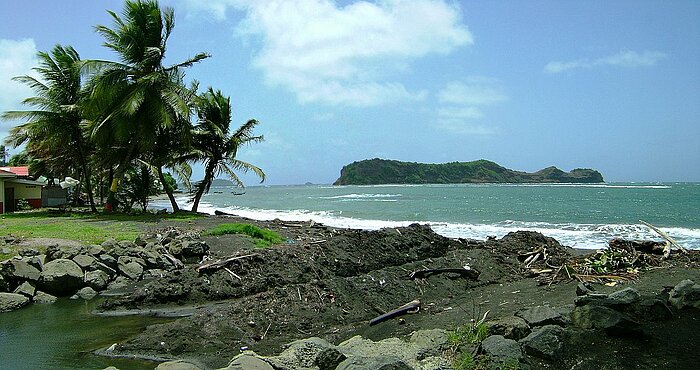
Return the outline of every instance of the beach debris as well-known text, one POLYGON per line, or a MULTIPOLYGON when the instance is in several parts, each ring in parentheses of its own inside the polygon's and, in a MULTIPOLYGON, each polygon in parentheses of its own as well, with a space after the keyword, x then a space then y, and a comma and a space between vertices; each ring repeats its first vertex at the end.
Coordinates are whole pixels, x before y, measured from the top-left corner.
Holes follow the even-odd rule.
POLYGON ((472 269, 468 266, 465 266, 461 268, 445 268, 427 269, 419 270, 411 272, 408 276, 409 279, 421 279, 426 278, 431 275, 437 274, 448 273, 454 273, 464 277, 470 278, 475 280, 479 278, 480 272, 474 269, 472 269))
POLYGON ((647 222, 640 220, 640 222, 651 229, 667 241, 667 245, 665 246, 664 251, 663 258, 666 259, 670 256, 671 250, 670 246, 673 246, 687 254, 689 252, 680 245, 672 238, 667 234, 655 226, 647 222))
POLYGON ((246 255, 238 256, 234 256, 219 260, 212 262, 208 262, 201 265, 196 268, 197 272, 201 272, 205 270, 221 268, 225 266, 229 263, 233 261, 245 258, 256 256, 259 254, 254 253, 246 255))
POLYGON ((410 313, 417 313, 420 309, 421 304, 420 300, 417 299, 388 312, 376 317, 369 321, 369 325, 372 326, 392 318, 404 315, 410 313))

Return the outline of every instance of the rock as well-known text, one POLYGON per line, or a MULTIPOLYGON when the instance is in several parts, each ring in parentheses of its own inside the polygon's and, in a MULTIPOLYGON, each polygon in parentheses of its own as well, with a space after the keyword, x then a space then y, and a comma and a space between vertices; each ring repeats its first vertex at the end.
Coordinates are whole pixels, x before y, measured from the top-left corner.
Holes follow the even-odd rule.
POLYGON ((128 287, 132 282, 133 281, 128 278, 123 276, 117 276, 112 282, 108 284, 107 289, 108 290, 119 290, 128 287))
POLYGON ((143 235, 138 235, 140 236, 137 236, 134 242, 135 245, 143 247, 147 245, 147 240, 145 239, 143 235))
POLYGON ((501 335, 506 338, 510 339, 519 340, 527 336, 532 331, 525 320, 516 316, 509 316, 489 323, 489 334, 494 335, 501 335))
POLYGON ((168 251, 173 255, 178 256, 182 254, 182 242, 178 240, 174 240, 168 244, 168 251))
POLYGON ((442 351, 447 348, 448 340, 448 335, 446 331, 442 329, 434 329, 430 330, 420 330, 412 333, 408 343, 416 345, 416 359, 421 360, 433 356, 437 356, 441 355, 442 351))
POLYGON ((91 267, 97 262, 95 258, 89 255, 84 254, 80 254, 72 258, 73 261, 84 270, 93 270, 95 269, 91 267))
POLYGON ((621 336, 634 336, 641 333, 641 327, 640 323, 636 321, 629 316, 606 306, 593 304, 575 308, 572 313, 572 321, 575 326, 585 329, 596 329, 603 330, 610 335, 621 336))
POLYGON ((574 302, 576 306, 582 306, 590 304, 599 304, 604 305, 609 295, 602 293, 588 293, 588 294, 581 296, 575 298, 574 302))
POLYGON ((555 324, 564 325, 565 321, 559 312, 547 306, 537 306, 516 312, 515 315, 522 318, 531 326, 541 326, 555 324))
POLYGON ((493 335, 488 337, 481 343, 481 347, 484 352, 485 353, 490 356, 500 358, 510 358, 520 360, 523 356, 520 346, 515 340, 505 338, 500 335, 493 335))
POLYGON ((576 290, 576 295, 579 296, 583 296, 592 292, 592 291, 589 286, 588 286, 582 282, 578 284, 576 290))
POLYGON ((48 247, 46 251, 47 260, 67 259, 71 259, 76 256, 83 253, 83 246, 60 246, 56 244, 48 247))
POLYGON ((29 303, 29 298, 21 294, 11 293, 4 293, 0 293, 0 312, 6 312, 15 310, 21 308, 29 303))
POLYGON ((229 365, 224 369, 229 370, 275 370, 271 365, 255 355, 253 351, 250 353, 243 353, 233 358, 229 365))
POLYGON ((27 249, 22 249, 19 251, 19 255, 24 257, 28 257, 37 256, 41 254, 37 249, 31 248, 25 248, 27 249))
POLYGON ((158 365, 155 369, 158 370, 201 370, 202 368, 190 362, 183 360, 176 360, 172 361, 164 362, 158 365))
POLYGON ((31 299, 34 295, 36 290, 35 286, 31 283, 27 281, 23 283, 14 290, 14 293, 19 294, 21 294, 31 299))
POLYGON ((306 339, 298 340, 288 344, 288 346, 283 352, 276 356, 268 357, 265 359, 276 369, 296 369, 313 367, 317 356, 324 350, 333 347, 330 343, 323 339, 316 337, 306 339))
POLYGON ((520 342, 526 352, 531 355, 550 360, 559 358, 561 356, 563 347, 563 342, 561 338, 564 332, 563 328, 555 325, 546 325, 534 331, 524 338, 520 342))
POLYGON ((622 290, 609 294, 607 300, 605 301, 606 305, 615 306, 620 306, 629 305, 635 303, 639 301, 641 296, 639 292, 633 288, 629 287, 622 290))
POLYGON ((43 266, 46 260, 46 255, 41 254, 22 258, 22 262, 23 261, 34 267, 39 271, 43 270, 43 266))
POLYGON ((0 292, 7 292, 12 289, 11 288, 10 283, 4 278, 2 274, 0 274, 0 292))
POLYGON ((200 257, 208 253, 209 247, 205 241, 198 240, 194 241, 186 241, 182 243, 182 247, 181 254, 185 257, 200 257))
POLYGON ((34 303, 41 304, 48 304, 53 303, 57 301, 57 297, 41 291, 36 291, 34 296, 33 299, 34 303))
POLYGON ((89 300, 93 298, 97 295, 96 291, 90 287, 86 287, 81 289, 72 296, 69 298, 74 299, 80 299, 89 300))
POLYGON ((142 278, 145 279, 161 278, 167 275, 167 271, 160 269, 152 269, 144 271, 142 278))
POLYGON ((99 261, 105 265, 116 271, 117 267, 117 259, 111 255, 106 253, 98 256, 99 261))
POLYGON ((32 281, 36 281, 40 278, 41 272, 35 267, 22 260, 12 259, 5 262, 0 265, 0 273, 9 281, 18 281, 16 282, 27 280, 32 281))
POLYGON ((101 242, 101 247, 106 250, 109 250, 113 248, 118 245, 118 242, 113 238, 109 238, 102 243, 101 242))
POLYGON ((125 276, 133 280, 139 280, 143 274, 145 263, 142 259, 133 257, 125 256, 120 256, 118 260, 118 268, 121 273, 125 276))
POLYGON ((108 285, 110 276, 105 272, 101 270, 97 270, 93 271, 85 272, 84 279, 85 283, 91 288, 97 291, 104 290, 108 285))
POLYGON ((97 261, 96 261, 94 265, 92 267, 94 271, 102 271, 106 273, 111 277, 117 275, 117 271, 111 267, 101 262, 97 261))
POLYGON ((678 309, 682 309, 688 307, 700 308, 700 284, 696 284, 691 280, 683 280, 670 291, 668 300, 671 305, 678 309))
POLYGON ((337 366, 347 358, 345 355, 335 348, 328 348, 321 351, 316 357, 314 363, 320 370, 332 370, 337 368, 337 366))
POLYGON ((667 320, 673 318, 673 313, 664 300, 656 298, 649 298, 643 300, 637 304, 634 310, 636 317, 641 317, 646 320, 657 321, 667 320))
POLYGON ((336 370, 366 370, 370 369, 377 370, 412 370, 414 369, 400 359, 396 357, 381 355, 374 357, 358 357, 356 356, 347 358, 337 366, 336 370))
POLYGON ((106 252, 104 247, 103 247, 100 245, 90 245, 87 250, 87 253, 92 256, 95 257, 101 255, 106 252))
POLYGON ((59 259, 47 262, 41 274, 39 285, 42 291, 59 296, 72 294, 83 286, 83 279, 84 275, 82 270, 74 261, 66 259, 59 259))

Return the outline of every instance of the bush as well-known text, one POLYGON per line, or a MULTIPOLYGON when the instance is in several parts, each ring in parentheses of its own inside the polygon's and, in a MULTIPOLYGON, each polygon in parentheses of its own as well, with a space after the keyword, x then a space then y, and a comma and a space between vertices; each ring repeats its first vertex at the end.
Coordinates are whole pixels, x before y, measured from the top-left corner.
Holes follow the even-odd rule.
POLYGON ((217 236, 229 234, 241 234, 250 236, 257 247, 262 248, 277 244, 284 242, 285 239, 277 233, 268 229, 262 229, 250 224, 234 223, 218 224, 216 227, 203 233, 203 235, 217 236))

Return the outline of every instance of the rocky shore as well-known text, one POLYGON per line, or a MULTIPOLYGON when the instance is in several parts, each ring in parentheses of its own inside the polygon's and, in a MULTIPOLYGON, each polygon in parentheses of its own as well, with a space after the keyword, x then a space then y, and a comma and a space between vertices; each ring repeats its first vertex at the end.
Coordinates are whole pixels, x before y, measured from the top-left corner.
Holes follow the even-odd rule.
POLYGON ((99 246, 49 246, 44 254, 31 247, 0 266, 0 310, 16 309, 26 304, 50 301, 52 296, 105 297, 98 315, 140 314, 179 317, 171 322, 151 326, 140 335, 97 351, 100 355, 148 358, 166 362, 158 368, 314 369, 577 368, 620 368, 634 362, 642 368, 657 367, 690 368, 699 358, 692 346, 700 340, 700 255, 696 250, 664 259, 652 250, 641 252, 626 244, 607 255, 582 255, 537 232, 519 232, 483 241, 445 238, 420 225, 374 231, 336 229, 310 222, 256 221, 217 215, 187 224, 162 224, 132 242, 108 241, 99 246), (229 222, 245 222, 276 231, 287 241, 262 250, 242 235, 202 236, 202 231, 229 222), (369 326, 369 321, 417 299, 420 309, 369 326), (614 260, 614 266, 600 263, 614 260))

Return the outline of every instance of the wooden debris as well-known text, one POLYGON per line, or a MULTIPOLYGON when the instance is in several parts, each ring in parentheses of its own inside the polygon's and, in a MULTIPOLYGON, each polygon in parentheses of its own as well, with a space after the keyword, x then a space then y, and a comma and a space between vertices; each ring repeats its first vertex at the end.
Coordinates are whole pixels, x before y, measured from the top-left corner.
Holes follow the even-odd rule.
POLYGON ((474 269, 458 268, 447 268, 427 269, 428 268, 411 272, 408 276, 409 279, 414 279, 425 278, 431 275, 445 273, 455 273, 460 275, 464 277, 470 278, 475 280, 479 278, 480 272, 474 269))
POLYGON ((210 269, 217 269, 222 267, 233 261, 259 255, 256 253, 251 254, 240 256, 235 256, 224 259, 206 263, 199 266, 195 269, 199 272, 210 269))
POLYGON ((663 255, 664 259, 669 258, 671 251, 670 246, 672 245, 683 252, 687 254, 689 252, 681 246, 672 238, 667 234, 658 228, 651 224, 640 219, 640 222, 654 231, 668 242, 668 245, 664 249, 664 253, 663 255))
POLYGON ((420 300, 416 299, 408 303, 386 313, 376 317, 369 321, 369 325, 372 326, 392 318, 403 315, 409 313, 415 313, 419 311, 421 303, 420 300))

